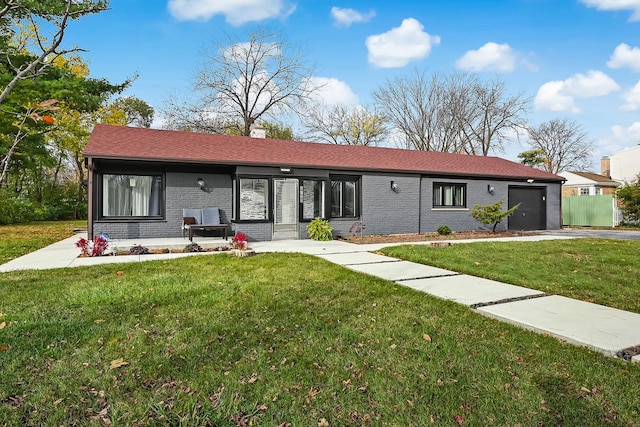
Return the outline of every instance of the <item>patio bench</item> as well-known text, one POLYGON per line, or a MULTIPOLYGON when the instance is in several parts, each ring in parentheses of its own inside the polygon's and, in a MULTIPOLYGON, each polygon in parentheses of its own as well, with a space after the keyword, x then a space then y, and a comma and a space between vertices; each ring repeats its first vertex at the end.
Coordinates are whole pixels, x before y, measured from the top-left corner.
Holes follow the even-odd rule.
POLYGON ((201 208, 197 209, 189 208, 183 209, 183 221, 182 228, 184 237, 185 232, 188 231, 189 240, 192 241, 194 229, 203 231, 216 230, 222 231, 225 240, 228 240, 228 224, 221 222, 219 209, 215 207, 212 208, 201 208))

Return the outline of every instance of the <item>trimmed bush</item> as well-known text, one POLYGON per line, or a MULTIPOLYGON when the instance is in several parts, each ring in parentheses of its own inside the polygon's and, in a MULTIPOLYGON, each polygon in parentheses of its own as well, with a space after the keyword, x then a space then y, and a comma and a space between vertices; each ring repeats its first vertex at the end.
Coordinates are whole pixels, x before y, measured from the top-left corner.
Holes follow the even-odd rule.
POLYGON ((437 229, 438 234, 443 235, 449 235, 453 232, 452 231, 449 226, 443 225, 437 229))
POLYGON ((320 241, 328 241, 332 240, 333 236, 333 228, 328 221, 318 217, 313 220, 307 225, 307 230, 310 236, 313 240, 320 241))

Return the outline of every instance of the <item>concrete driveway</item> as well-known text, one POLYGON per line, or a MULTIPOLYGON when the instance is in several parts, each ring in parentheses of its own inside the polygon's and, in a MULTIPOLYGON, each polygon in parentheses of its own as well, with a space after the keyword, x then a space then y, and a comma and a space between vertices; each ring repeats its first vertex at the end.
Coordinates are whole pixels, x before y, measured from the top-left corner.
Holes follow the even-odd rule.
POLYGON ((634 240, 640 240, 640 230, 637 231, 633 230, 604 230, 581 228, 565 228, 561 230, 549 230, 540 232, 543 234, 548 234, 556 236, 560 236, 588 238, 602 238, 611 239, 634 240))

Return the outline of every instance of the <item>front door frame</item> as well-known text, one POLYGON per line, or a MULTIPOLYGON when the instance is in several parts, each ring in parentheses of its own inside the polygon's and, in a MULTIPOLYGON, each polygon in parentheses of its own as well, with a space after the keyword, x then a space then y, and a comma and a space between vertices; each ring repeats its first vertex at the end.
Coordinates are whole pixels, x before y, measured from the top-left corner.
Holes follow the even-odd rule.
POLYGON ((300 223, 299 216, 299 189, 300 184, 298 178, 282 178, 273 178, 273 219, 272 240, 293 239, 298 239, 300 223))

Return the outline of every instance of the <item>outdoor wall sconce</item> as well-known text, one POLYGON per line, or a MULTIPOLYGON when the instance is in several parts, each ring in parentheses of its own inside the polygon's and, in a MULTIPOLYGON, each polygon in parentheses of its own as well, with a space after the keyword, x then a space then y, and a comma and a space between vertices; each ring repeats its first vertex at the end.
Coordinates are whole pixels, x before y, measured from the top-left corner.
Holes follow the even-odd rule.
POLYGON ((392 180, 391 182, 390 180, 390 186, 391 190, 397 193, 399 192, 399 188, 397 183, 396 182, 392 180))
POLYGON ((198 179, 197 177, 197 184, 199 189, 205 191, 205 183, 203 179, 199 177, 198 179))
POLYGON ((527 181, 526 182, 530 184, 534 182, 534 179, 527 179, 527 181))
POLYGON ((492 185, 487 185, 487 189, 488 193, 493 195, 495 191, 495 187, 491 186, 492 185))

